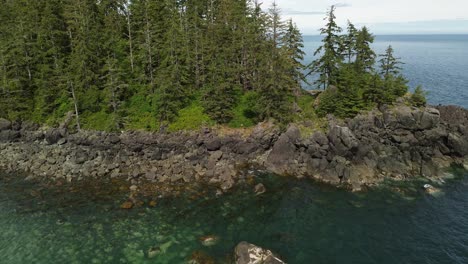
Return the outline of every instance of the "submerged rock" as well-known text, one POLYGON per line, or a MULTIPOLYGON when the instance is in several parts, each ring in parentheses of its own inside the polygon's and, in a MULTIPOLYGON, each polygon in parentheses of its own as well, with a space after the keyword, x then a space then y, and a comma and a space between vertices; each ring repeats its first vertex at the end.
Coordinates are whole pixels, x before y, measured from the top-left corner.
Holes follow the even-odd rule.
POLYGON ((261 183, 260 183, 256 185, 254 189, 254 192, 257 194, 255 195, 260 195, 266 192, 266 187, 261 183))
POLYGON ((154 247, 149 248, 147 252, 148 259, 149 258, 154 258, 161 253, 161 251, 160 247, 156 246, 152 246, 154 247))
POLYGON ((437 188, 436 188, 433 186, 429 184, 425 184, 423 187, 426 192, 426 193, 431 194, 439 193, 441 191, 437 188))
POLYGON ((274 255, 271 251, 246 242, 241 242, 236 246, 235 251, 235 263, 238 264, 284 264, 286 263, 274 255))
POLYGON ((216 245, 219 241, 219 237, 212 235, 208 235, 210 236, 206 236, 202 237, 199 239, 203 246, 210 247, 216 245))
POLYGON ((121 209, 125 209, 129 210, 127 209, 132 209, 134 205, 132 202, 128 201, 125 201, 127 202, 122 203, 120 207, 121 209))
POLYGON ((188 261, 188 264, 214 264, 215 262, 215 260, 210 256, 206 253, 202 251, 194 251, 191 255, 188 261))

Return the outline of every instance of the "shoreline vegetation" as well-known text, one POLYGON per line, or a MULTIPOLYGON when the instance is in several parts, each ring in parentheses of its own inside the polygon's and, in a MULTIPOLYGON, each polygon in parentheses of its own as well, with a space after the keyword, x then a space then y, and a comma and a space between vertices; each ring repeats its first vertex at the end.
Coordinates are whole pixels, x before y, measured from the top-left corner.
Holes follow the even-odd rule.
POLYGON ((415 106, 425 106, 424 92, 418 87, 413 95, 408 94, 407 81, 400 72, 401 61, 393 55, 393 49, 390 45, 384 54, 376 54, 369 46, 375 39, 367 27, 357 28, 349 21, 345 31, 335 23, 335 6, 326 13, 326 23, 320 32, 323 37, 322 45, 314 54, 320 57, 309 65, 302 65, 304 55, 302 35, 292 20, 284 21, 281 17, 281 10, 275 3, 267 8, 256 1, 159 1, 155 2, 119 0, 66 2, 53 0, 49 1, 6 2, 2 11, 0 54, 0 74, 1 78, 0 117, 11 120, 26 121, 57 127, 66 119, 68 128, 115 132, 126 130, 169 131, 198 130, 204 127, 248 128, 267 121, 286 127, 290 123, 315 123, 318 129, 326 125, 326 115, 331 114, 340 118, 349 118, 383 105, 391 105, 404 96, 410 97, 409 102, 415 106), (316 77, 315 87, 323 92, 315 91, 313 96, 301 86, 309 74, 316 77))

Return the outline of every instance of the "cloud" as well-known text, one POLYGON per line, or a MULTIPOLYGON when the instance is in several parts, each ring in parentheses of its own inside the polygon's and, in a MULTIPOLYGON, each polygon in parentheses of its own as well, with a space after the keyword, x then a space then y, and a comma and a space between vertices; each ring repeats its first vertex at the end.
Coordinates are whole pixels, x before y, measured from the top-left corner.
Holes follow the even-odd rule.
POLYGON ((351 7, 351 4, 345 3, 338 3, 334 4, 336 6, 334 7, 340 8, 347 7, 351 7))
POLYGON ((325 14, 325 12, 319 11, 305 11, 295 10, 287 8, 283 9, 282 8, 282 13, 286 15, 321 15, 325 14))

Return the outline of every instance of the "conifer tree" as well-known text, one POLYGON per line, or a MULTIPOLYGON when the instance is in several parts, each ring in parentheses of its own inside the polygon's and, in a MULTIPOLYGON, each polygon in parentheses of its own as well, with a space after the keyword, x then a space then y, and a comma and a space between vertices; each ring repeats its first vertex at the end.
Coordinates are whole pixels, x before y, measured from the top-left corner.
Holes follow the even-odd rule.
POLYGON ((363 73, 372 71, 375 63, 376 54, 369 45, 374 42, 374 36, 368 31, 367 27, 363 27, 362 29, 358 31, 356 39, 356 47, 355 45, 356 55, 355 66, 357 73, 363 73))
POLYGON ((296 98, 300 95, 301 87, 301 83, 306 81, 304 70, 305 66, 301 63, 304 59, 305 52, 303 50, 304 47, 302 35, 297 27, 293 22, 291 18, 287 23, 287 29, 283 37, 284 49, 289 59, 290 67, 290 73, 293 77, 295 82, 295 87, 293 87, 296 98))
POLYGON ((335 14, 336 7, 332 5, 325 19, 327 22, 324 28, 320 28, 320 34, 325 36, 322 41, 324 43, 315 51, 314 55, 323 54, 320 58, 314 61, 309 65, 310 73, 314 72, 319 74, 319 79, 315 82, 319 87, 322 86, 325 90, 330 85, 334 85, 336 84, 338 69, 343 60, 343 58, 340 52, 340 48, 341 38, 339 34, 343 31, 337 24, 335 14))
POLYGON ((394 57, 394 50, 390 44, 386 50, 384 54, 380 54, 381 59, 379 60, 380 64, 380 71, 381 75, 385 78, 391 74, 395 76, 401 75, 400 74, 402 68, 398 65, 404 64, 400 61, 400 58, 398 58, 394 57))
POLYGON ((354 25, 348 20, 347 30, 347 34, 343 36, 341 51, 341 52, 346 59, 347 57, 347 63, 349 64, 351 63, 353 58, 356 54, 356 48, 358 31, 354 25))

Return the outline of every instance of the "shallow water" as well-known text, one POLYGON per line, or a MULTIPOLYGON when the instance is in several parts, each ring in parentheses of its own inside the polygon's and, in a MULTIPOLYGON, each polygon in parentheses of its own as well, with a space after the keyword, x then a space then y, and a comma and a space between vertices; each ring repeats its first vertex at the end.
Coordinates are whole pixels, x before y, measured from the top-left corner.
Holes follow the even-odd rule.
POLYGON ((252 192, 253 186, 247 185, 219 198, 213 196, 192 200, 187 197, 160 200, 155 208, 144 206, 130 210, 118 209, 126 195, 118 189, 106 184, 90 187, 81 186, 81 192, 74 186, 44 187, 40 184, 22 181, 19 176, 0 174, 0 247, 1 263, 185 263, 194 251, 202 251, 216 259, 218 263, 226 263, 236 244, 244 240, 273 250, 290 263, 468 263, 468 177, 459 177, 442 186, 443 192, 436 196, 425 194, 420 188, 424 182, 402 183, 390 183, 381 188, 362 193, 351 193, 311 182, 280 178, 269 175, 259 175, 255 180, 266 185, 267 193, 256 197, 252 192), (208 235, 219 236, 219 243, 209 248, 201 244, 199 238, 208 235), (154 258, 148 258, 147 250, 155 245, 162 252, 154 258))

